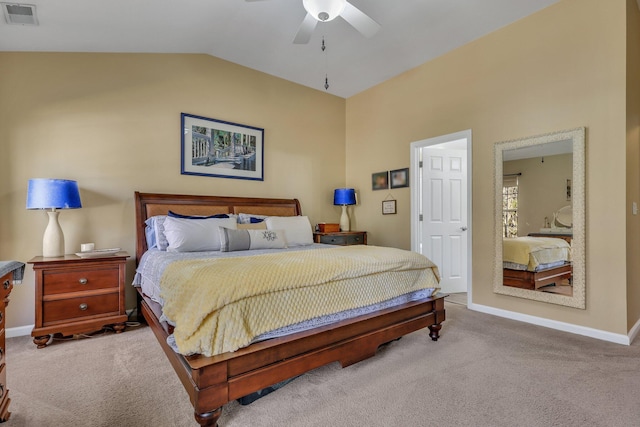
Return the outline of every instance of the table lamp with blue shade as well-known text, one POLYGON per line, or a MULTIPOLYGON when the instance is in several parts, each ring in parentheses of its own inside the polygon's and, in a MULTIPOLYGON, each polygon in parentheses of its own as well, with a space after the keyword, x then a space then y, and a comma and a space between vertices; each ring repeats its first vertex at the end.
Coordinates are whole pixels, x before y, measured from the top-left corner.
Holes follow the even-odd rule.
POLYGON ((347 205, 356 205, 356 197, 355 190, 351 188, 340 188, 334 190, 334 205, 338 205, 342 206, 342 212, 340 222, 340 227, 341 231, 350 231, 350 222, 349 217, 347 211, 347 205))
POLYGON ((58 221, 58 209, 73 209, 82 207, 77 182, 72 180, 56 179, 31 179, 28 183, 28 187, 26 209, 52 209, 46 213, 49 215, 49 221, 43 237, 43 257, 54 257, 63 256, 65 252, 64 237, 63 233, 58 221))

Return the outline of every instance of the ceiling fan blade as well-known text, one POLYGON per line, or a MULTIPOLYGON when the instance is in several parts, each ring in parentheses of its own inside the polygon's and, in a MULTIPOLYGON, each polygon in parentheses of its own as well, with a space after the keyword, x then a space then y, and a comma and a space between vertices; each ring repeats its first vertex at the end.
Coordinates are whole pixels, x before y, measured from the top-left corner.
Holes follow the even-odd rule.
POLYGON ((381 27, 378 23, 360 10, 348 2, 347 1, 344 9, 340 16, 355 28, 367 38, 372 37, 381 27))
POLYGON ((293 41, 294 44, 305 44, 309 42, 312 34, 318 22, 311 14, 307 13, 299 28, 297 33, 293 41))

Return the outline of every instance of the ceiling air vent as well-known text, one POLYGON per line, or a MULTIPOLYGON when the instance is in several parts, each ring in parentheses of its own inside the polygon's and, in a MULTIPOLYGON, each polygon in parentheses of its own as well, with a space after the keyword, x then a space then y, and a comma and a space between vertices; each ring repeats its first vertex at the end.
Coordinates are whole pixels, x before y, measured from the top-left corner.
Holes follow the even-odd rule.
POLYGON ((1 3, 6 22, 9 24, 28 25, 38 25, 35 5, 10 3, 1 3))

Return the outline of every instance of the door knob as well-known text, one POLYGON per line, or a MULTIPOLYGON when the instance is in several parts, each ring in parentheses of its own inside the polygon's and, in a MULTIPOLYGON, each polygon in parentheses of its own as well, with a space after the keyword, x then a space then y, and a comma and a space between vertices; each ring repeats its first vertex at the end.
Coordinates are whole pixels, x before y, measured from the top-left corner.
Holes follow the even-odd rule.
POLYGON ((464 227, 460 227, 460 230, 463 231, 467 231, 468 228, 463 226, 464 227))

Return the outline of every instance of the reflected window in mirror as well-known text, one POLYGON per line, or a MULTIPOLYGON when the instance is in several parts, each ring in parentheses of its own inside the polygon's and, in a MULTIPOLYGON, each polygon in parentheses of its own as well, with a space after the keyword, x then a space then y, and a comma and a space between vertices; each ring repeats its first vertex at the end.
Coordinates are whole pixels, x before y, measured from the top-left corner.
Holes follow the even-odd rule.
POLYGON ((504 230, 503 237, 516 237, 518 232, 518 174, 511 174, 503 176, 503 228, 504 230))

